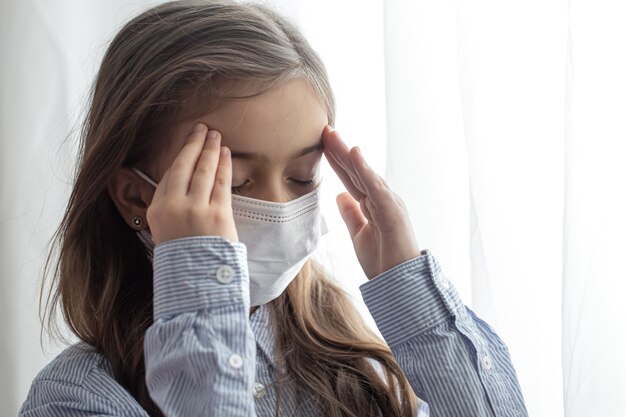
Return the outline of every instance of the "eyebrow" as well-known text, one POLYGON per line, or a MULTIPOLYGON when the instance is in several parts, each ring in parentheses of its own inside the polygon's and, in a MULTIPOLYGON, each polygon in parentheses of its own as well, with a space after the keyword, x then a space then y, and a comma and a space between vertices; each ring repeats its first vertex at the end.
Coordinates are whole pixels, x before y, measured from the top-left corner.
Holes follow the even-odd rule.
MULTIPOLYGON (((231 158, 234 159, 238 158, 239 159, 254 160, 266 162, 270 160, 267 155, 262 153, 248 152, 235 151, 231 151, 231 158)), ((304 148, 294 153, 290 158, 297 158, 311 153, 319 150, 319 151, 323 150, 323 142, 320 142, 304 148)))

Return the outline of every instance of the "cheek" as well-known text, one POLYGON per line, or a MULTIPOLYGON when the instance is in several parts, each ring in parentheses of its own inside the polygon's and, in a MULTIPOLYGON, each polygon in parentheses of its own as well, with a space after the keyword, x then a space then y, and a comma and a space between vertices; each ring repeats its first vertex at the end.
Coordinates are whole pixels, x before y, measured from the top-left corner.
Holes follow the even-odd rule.
POLYGON ((249 175, 249 174, 248 170, 242 168, 242 167, 235 165, 233 165, 232 172, 232 184, 235 185, 240 184, 240 183, 245 181, 249 175))

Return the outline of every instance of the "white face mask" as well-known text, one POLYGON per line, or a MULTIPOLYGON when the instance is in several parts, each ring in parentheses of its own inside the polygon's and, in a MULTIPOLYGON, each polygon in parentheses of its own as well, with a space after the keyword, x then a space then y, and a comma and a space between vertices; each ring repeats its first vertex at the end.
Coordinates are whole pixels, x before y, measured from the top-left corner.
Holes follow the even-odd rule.
MULTIPOLYGON (((232 194, 231 202, 235 224, 240 242, 246 244, 250 282, 250 306, 262 305, 280 296, 318 246, 320 238, 328 232, 327 226, 320 207, 320 185, 316 189, 300 197, 285 203, 278 203, 232 194)), ((151 235, 145 228, 136 233, 152 254, 154 246, 151 235)), ((137 174, 156 187, 157 183, 137 168, 132 168, 137 174)))

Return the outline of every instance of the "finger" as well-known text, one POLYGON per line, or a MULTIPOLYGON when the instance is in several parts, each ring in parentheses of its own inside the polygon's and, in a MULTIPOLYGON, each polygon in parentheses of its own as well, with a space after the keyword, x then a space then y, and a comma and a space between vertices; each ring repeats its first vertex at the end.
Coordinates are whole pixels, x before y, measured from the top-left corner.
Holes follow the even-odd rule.
POLYGON ((353 238, 359 230, 368 223, 367 219, 364 216, 359 207, 359 203, 354 199, 350 193, 345 192, 337 195, 336 201, 341 215, 348 229, 351 238, 353 238))
MULTIPOLYGON (((360 208, 368 222, 373 222, 373 218, 369 207, 367 206, 371 206, 371 199, 366 196, 366 197, 361 200, 360 201, 360 208)), ((372 210, 374 210, 374 207, 372 207, 372 210)))
POLYGON ((167 184, 169 177, 169 169, 168 169, 161 178, 161 179, 158 183, 152 198, 152 201, 155 201, 155 199, 160 199, 164 197, 167 193, 167 184))
POLYGON ((361 184, 357 174, 349 158, 350 149, 341 139, 337 131, 330 131, 330 129, 323 131, 324 148, 346 172, 352 179, 355 184, 360 188, 362 192, 365 192, 365 188, 361 184))
POLYGON ((366 192, 371 204, 375 207, 379 207, 380 204, 388 203, 389 199, 393 197, 389 188, 387 188, 381 177, 367 164, 361 152, 359 147, 355 147, 355 149, 352 153, 354 154, 353 158, 355 169, 365 188, 366 192))
MULTIPOLYGON (((324 152, 331 165, 338 174, 342 171, 340 178, 347 178, 352 184, 352 188, 359 190, 360 194, 365 194, 365 189, 362 185, 352 166, 348 167, 337 155, 333 153, 332 144, 328 139, 322 139, 328 142, 324 142, 324 152)), ((323 138, 333 132, 331 127, 327 125, 322 133, 323 138)), ((360 195, 356 195, 352 193, 357 199, 360 199, 360 195)), ((346 184, 347 189, 351 184, 346 184)))
POLYGON ((344 172, 346 176, 351 182, 354 186, 357 189, 363 194, 365 194, 365 189, 353 168, 347 168, 343 162, 336 156, 331 154, 329 150, 327 154, 327 159, 332 159, 336 166, 338 166, 344 172))
POLYGON ((180 196, 186 196, 189 190, 190 181, 200 153, 203 147, 208 129, 206 125, 200 123, 195 125, 193 130, 188 137, 186 142, 169 169, 171 171, 167 185, 168 194, 180 196))
POLYGON ((221 148, 219 160, 215 176, 215 181, 210 200, 210 204, 219 205, 230 208, 231 206, 232 167, 232 161, 229 148, 222 146, 221 148))
POLYGON ((209 203, 210 198, 214 183, 215 175, 220 157, 220 151, 221 135, 216 130, 211 130, 208 134, 192 175, 188 196, 194 200, 209 203))
POLYGON ((330 154, 327 154, 326 156, 329 163, 347 189, 352 195, 356 200, 360 200, 364 195, 364 191, 359 190, 359 189, 352 179, 344 169, 344 168, 340 166, 330 154))

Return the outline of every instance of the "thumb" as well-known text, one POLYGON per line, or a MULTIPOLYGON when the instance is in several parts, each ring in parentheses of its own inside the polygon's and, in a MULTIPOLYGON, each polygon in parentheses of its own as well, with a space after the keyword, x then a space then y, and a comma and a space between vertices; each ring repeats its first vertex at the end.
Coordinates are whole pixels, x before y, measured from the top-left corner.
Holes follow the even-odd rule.
POLYGON ((361 228, 367 224, 367 220, 360 208, 359 204, 352 196, 349 192, 344 192, 336 196, 336 201, 341 215, 347 226, 351 238, 354 238, 354 236, 361 228))

